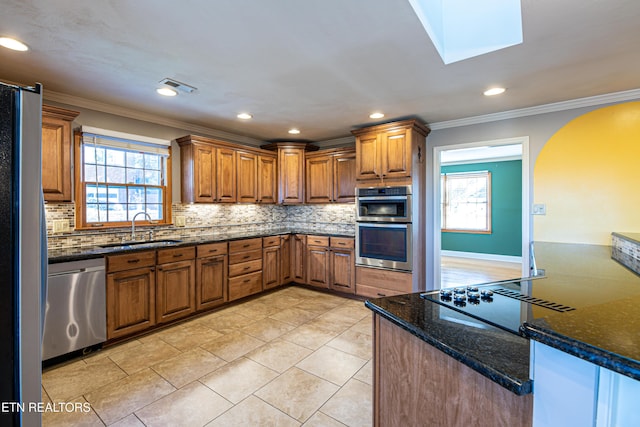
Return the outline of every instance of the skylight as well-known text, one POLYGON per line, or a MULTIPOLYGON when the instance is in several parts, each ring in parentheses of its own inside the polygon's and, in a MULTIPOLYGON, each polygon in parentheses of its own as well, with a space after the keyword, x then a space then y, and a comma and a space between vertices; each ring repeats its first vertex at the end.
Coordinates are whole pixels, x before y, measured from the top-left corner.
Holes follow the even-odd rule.
POLYGON ((522 24, 520 0, 486 0, 482 1, 466 0, 408 0, 446 65, 455 62, 522 43, 522 24))

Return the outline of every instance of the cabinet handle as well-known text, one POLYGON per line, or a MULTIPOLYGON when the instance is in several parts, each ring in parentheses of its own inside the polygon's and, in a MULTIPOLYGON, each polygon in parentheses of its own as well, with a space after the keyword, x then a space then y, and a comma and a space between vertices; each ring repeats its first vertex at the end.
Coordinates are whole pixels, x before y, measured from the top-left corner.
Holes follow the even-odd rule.
POLYGON ((252 267, 249 266, 247 266, 242 269, 244 270, 248 270, 252 267))
POLYGON ((386 297, 386 294, 380 293, 378 291, 377 295, 382 297, 386 297))
POLYGON ((174 254, 173 256, 174 258, 178 258, 183 256, 183 254, 179 253, 181 254, 174 254))
POLYGON ((163 271, 163 268, 161 267, 157 267, 158 272, 159 271, 163 271))
POLYGON ((217 253, 218 251, 218 249, 211 249, 210 248, 209 253, 217 253))
POLYGON ((244 244, 243 247, 245 248, 250 247, 250 244, 244 244))
POLYGON ((130 259, 126 261, 128 262, 127 263, 133 264, 136 263, 140 262, 140 259, 130 259))
POLYGON ((248 283, 252 280, 250 279, 246 279, 242 282, 244 283, 248 283))
POLYGON ((245 259, 250 258, 250 255, 246 255, 242 258, 245 259))

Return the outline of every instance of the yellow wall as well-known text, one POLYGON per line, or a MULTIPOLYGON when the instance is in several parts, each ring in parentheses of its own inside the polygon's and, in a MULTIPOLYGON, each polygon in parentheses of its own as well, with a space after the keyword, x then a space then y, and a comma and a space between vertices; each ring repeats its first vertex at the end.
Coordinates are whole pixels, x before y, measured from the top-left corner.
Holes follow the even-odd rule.
POLYGON ((569 122, 549 139, 540 153, 534 167, 534 203, 546 204, 546 216, 534 216, 534 241, 611 245, 611 232, 640 232, 640 102, 630 102, 598 109, 578 117, 569 122))

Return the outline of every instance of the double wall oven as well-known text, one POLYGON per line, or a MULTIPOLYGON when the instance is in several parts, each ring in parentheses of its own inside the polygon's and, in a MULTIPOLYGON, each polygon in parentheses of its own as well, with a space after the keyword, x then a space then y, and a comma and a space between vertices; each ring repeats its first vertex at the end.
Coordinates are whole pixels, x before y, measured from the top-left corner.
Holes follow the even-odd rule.
POLYGON ((379 187, 357 188, 356 193, 356 265, 384 268, 393 270, 412 271, 412 217, 411 186, 395 186, 393 187, 379 187))

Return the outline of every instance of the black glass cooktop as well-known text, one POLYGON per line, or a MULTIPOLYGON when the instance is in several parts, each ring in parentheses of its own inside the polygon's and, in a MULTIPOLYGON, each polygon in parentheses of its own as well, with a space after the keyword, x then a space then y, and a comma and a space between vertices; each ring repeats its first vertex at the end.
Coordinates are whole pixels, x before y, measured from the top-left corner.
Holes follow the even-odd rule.
POLYGON ((480 285, 464 286, 423 293, 421 297, 510 332, 520 334, 520 327, 524 322, 556 312, 563 312, 575 310, 573 307, 537 298, 531 296, 532 282, 535 278, 509 280, 480 285))

